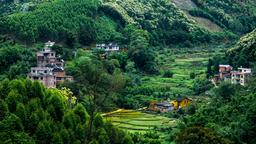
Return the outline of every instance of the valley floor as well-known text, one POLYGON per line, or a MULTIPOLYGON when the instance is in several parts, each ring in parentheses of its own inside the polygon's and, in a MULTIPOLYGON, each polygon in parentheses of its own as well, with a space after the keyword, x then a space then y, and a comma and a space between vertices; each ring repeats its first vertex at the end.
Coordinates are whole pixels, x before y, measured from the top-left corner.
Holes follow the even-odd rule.
MULTIPOLYGON (((187 96, 193 99, 195 105, 200 105, 200 103, 204 103, 210 100, 205 96, 201 97, 195 96, 193 90, 193 86, 195 79, 199 78, 205 78, 206 66, 209 58, 211 58, 216 54, 224 54, 217 48, 213 50, 199 49, 166 49, 158 51, 157 57, 159 65, 159 69, 161 73, 168 70, 174 73, 173 77, 169 78, 165 78, 161 75, 155 76, 144 75, 141 77, 142 81, 141 85, 135 88, 140 89, 145 89, 145 87, 154 91, 154 93, 161 93, 161 95, 167 94, 167 97, 171 100, 175 99, 175 94, 179 94, 183 96, 187 96), (191 73, 196 73, 196 78, 194 79, 190 78, 191 73)), ((179 119, 164 117, 163 114, 152 113, 150 114, 134 110, 119 109, 113 112, 103 114, 106 121, 110 121, 116 126, 130 133, 144 133, 152 131, 159 133, 162 139, 169 138, 165 131, 167 129, 175 129, 179 120, 179 119)), ((161 101, 161 98, 156 98, 155 100, 161 101)))

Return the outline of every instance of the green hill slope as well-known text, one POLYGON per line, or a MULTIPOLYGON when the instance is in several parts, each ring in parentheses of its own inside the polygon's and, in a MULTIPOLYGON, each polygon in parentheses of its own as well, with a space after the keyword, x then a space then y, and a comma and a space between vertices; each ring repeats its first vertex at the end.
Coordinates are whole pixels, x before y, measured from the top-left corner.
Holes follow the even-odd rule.
POLYGON ((230 32, 239 33, 244 33, 250 31, 256 26, 255 19, 255 5, 252 0, 248 0, 244 2, 218 1, 212 1, 188 0, 184 1, 176 0, 171 1, 167 0, 162 1, 156 0, 113 0, 109 1, 89 0, 69 0, 35 1, 31 0, 16 4, 10 3, 5 3, 0 8, 2 15, 0 21, 0 32, 4 34, 12 35, 21 40, 29 42, 44 41, 49 39, 62 42, 66 42, 72 45, 79 43, 85 45, 101 42, 108 42, 115 41, 122 44, 125 37, 123 30, 127 25, 134 25, 149 32, 151 45, 183 45, 190 46, 195 44, 217 42, 221 42, 234 37, 230 32))
POLYGON ((256 1, 254 0, 243 0, 245 1, 236 0, 192 0, 199 8, 191 10, 190 9, 190 13, 194 16, 199 16, 207 18, 224 28, 231 30, 233 32, 241 34, 247 33, 253 30, 256 26, 256 1))
POLYGON ((67 41, 69 42, 78 41, 83 44, 90 44, 96 41, 101 41, 112 40, 116 36, 120 36, 116 32, 117 24, 107 17, 103 15, 97 13, 98 8, 100 4, 98 0, 70 0, 66 1, 56 0, 52 2, 47 2, 37 5, 35 9, 31 11, 27 12, 18 12, 1 18, 0 23, 1 26, 0 31, 3 33, 12 34, 16 37, 22 40, 29 42, 34 42, 40 40, 44 41, 49 39, 57 41, 67 41))
POLYGON ((250 33, 242 37, 236 44, 236 45, 231 48, 227 53, 229 60, 233 65, 238 66, 251 67, 255 64, 256 60, 256 29, 250 33))
POLYGON ((196 22, 190 19, 178 8, 171 1, 164 1, 152 0, 148 1, 144 0, 127 0, 121 1, 101 2, 97 0, 69 0, 63 1, 59 0, 55 0, 50 2, 45 2, 37 4, 32 8, 25 12, 15 11, 8 15, 4 16, 0 19, 0 33, 15 35, 16 38, 29 42, 44 41, 49 39, 59 41, 76 42, 87 45, 94 43, 116 41, 122 44, 122 39, 124 39, 123 30, 126 26, 131 24, 150 32, 150 43, 153 45, 171 45, 184 44, 191 45, 191 43, 207 43, 218 40, 224 40, 222 39, 228 35, 222 33, 216 34, 212 33, 196 24, 196 22))
POLYGON ((202 17, 193 16, 190 14, 189 13, 190 10, 197 9, 198 7, 193 1, 189 0, 172 0, 173 3, 180 9, 184 11, 184 12, 187 16, 189 18, 195 21, 199 26, 208 30, 212 32, 221 32, 222 30, 222 28, 210 20, 206 18, 202 17))

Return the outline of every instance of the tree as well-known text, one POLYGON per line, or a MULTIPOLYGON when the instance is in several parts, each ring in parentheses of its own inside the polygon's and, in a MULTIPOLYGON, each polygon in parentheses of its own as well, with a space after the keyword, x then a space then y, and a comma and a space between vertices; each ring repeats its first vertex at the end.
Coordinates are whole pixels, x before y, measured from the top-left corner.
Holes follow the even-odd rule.
POLYGON ((6 115, 7 117, 8 111, 9 113, 8 106, 5 102, 4 100, 0 99, 0 121, 4 119, 5 117, 6 115))
POLYGON ((234 95, 236 90, 234 86, 235 85, 229 84, 231 83, 226 83, 224 82, 223 84, 222 82, 216 90, 216 94, 217 96, 221 96, 224 100, 228 100, 229 102, 229 100, 232 98, 230 97, 234 95))
POLYGON ((176 143, 179 144, 217 144, 215 143, 222 144, 232 144, 232 142, 228 140, 221 137, 215 133, 211 131, 208 129, 201 127, 189 127, 180 132, 177 136, 175 140, 176 143))
POLYGON ((163 77, 170 78, 172 78, 174 74, 172 71, 165 71, 163 75, 163 77))
MULTIPOLYGON (((76 104, 70 108, 67 100, 71 92, 67 89, 63 91, 54 89, 49 89, 38 84, 38 82, 33 82, 26 79, 21 79, 19 80, 14 80, 10 81, 6 80, 0 84, 0 89, 7 88, 3 92, 8 95, 6 97, 0 100, 0 139, 2 143, 25 143, 32 144, 37 143, 41 144, 56 143, 89 143, 95 140, 101 143, 105 143, 109 144, 113 138, 108 136, 108 128, 99 113, 101 107, 97 104, 104 101, 91 101, 93 106, 98 109, 94 111, 88 114, 84 106, 80 103, 76 104), (92 118, 88 115, 93 113, 92 118), (12 109, 9 111, 8 105, 12 109), (39 93, 35 93, 34 89, 39 93)), ((123 77, 119 75, 114 75, 111 79, 111 88, 107 87, 105 88, 111 89, 112 92, 119 89, 119 85, 114 85, 123 77)), ((118 129, 113 128, 113 133, 119 133, 118 129)), ((110 75, 104 71, 104 75, 110 75)), ((125 133, 124 135, 119 135, 125 138, 125 133)), ((119 140, 115 144, 121 143, 119 140)))
POLYGON ((157 74, 158 72, 155 59, 155 54, 152 50, 144 48, 142 49, 139 48, 135 49, 131 49, 129 52, 129 56, 134 62, 137 68, 149 74, 157 74))
POLYGON ((50 143, 51 139, 51 138, 53 135, 52 131, 52 127, 50 123, 51 122, 45 121, 41 121, 43 122, 39 122, 39 123, 36 130, 35 134, 37 137, 37 143, 45 144, 50 143))

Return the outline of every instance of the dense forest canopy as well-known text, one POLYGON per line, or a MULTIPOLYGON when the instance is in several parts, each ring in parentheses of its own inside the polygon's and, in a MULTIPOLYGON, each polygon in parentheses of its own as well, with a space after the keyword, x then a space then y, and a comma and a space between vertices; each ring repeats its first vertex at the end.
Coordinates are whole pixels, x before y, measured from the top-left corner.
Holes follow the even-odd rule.
POLYGON ((249 67, 254 67, 255 65, 256 60, 255 58, 256 36, 256 29, 250 33, 242 37, 227 53, 228 57, 229 57, 229 61, 233 63, 232 64, 238 67, 240 66, 249 67))
MULTIPOLYGON (((6 33, 14 34, 16 37, 29 43, 44 40, 50 39, 65 42, 71 45, 78 43, 85 45, 89 45, 94 43, 115 41, 121 44, 124 44, 125 35, 123 35, 123 28, 127 25, 131 24, 136 26, 138 29, 141 28, 149 32, 151 45, 170 45, 179 44, 188 46, 192 46, 192 43, 206 43, 218 41, 223 41, 223 38, 234 38, 234 35, 228 31, 213 33, 196 25, 196 23, 190 19, 170 1, 162 1, 160 2, 156 0, 146 1, 142 0, 126 1, 119 1, 101 2, 97 0, 87 1, 66 1, 54 0, 56 1, 44 2, 38 4, 33 2, 35 6, 27 6, 32 8, 24 12, 18 10, 20 8, 14 8, 13 14, 7 16, 3 16, 0 23, 1 27, 0 31, 6 33)), ((18 5, 25 5, 23 4, 15 4, 18 5)))
POLYGON ((93 123, 89 123, 92 118, 89 116, 87 111, 84 106, 73 101, 69 101, 69 97, 72 97, 68 89, 57 90, 57 89, 52 90, 46 88, 38 82, 33 82, 29 80, 20 79, 11 81, 7 80, 2 81, 0 85, 1 93, 0 107, 1 109, 0 125, 1 131, 0 133, 1 143, 27 143, 31 144, 36 143, 89 143, 104 143, 119 144, 121 143, 126 144, 131 144, 132 140, 130 136, 112 126, 111 124, 104 122, 100 114, 95 114, 93 123), (87 131, 87 129, 92 129, 91 131, 87 131), (72 106, 69 108, 70 102, 72 106))

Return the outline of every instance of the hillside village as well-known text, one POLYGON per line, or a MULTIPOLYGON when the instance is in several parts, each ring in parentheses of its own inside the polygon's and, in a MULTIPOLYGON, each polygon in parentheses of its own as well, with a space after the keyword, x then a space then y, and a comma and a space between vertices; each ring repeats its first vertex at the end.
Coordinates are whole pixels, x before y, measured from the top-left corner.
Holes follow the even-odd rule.
POLYGON ((47 87, 51 88, 55 88, 57 84, 59 84, 65 81, 65 80, 72 81, 73 77, 71 76, 66 75, 66 73, 64 67, 64 60, 58 56, 57 57, 55 52, 51 50, 51 47, 54 46, 55 42, 48 41, 47 43, 46 41, 44 48, 36 54, 37 60, 37 67, 32 67, 31 69, 29 74, 28 72, 28 78, 32 80, 37 80, 41 82, 47 87))

